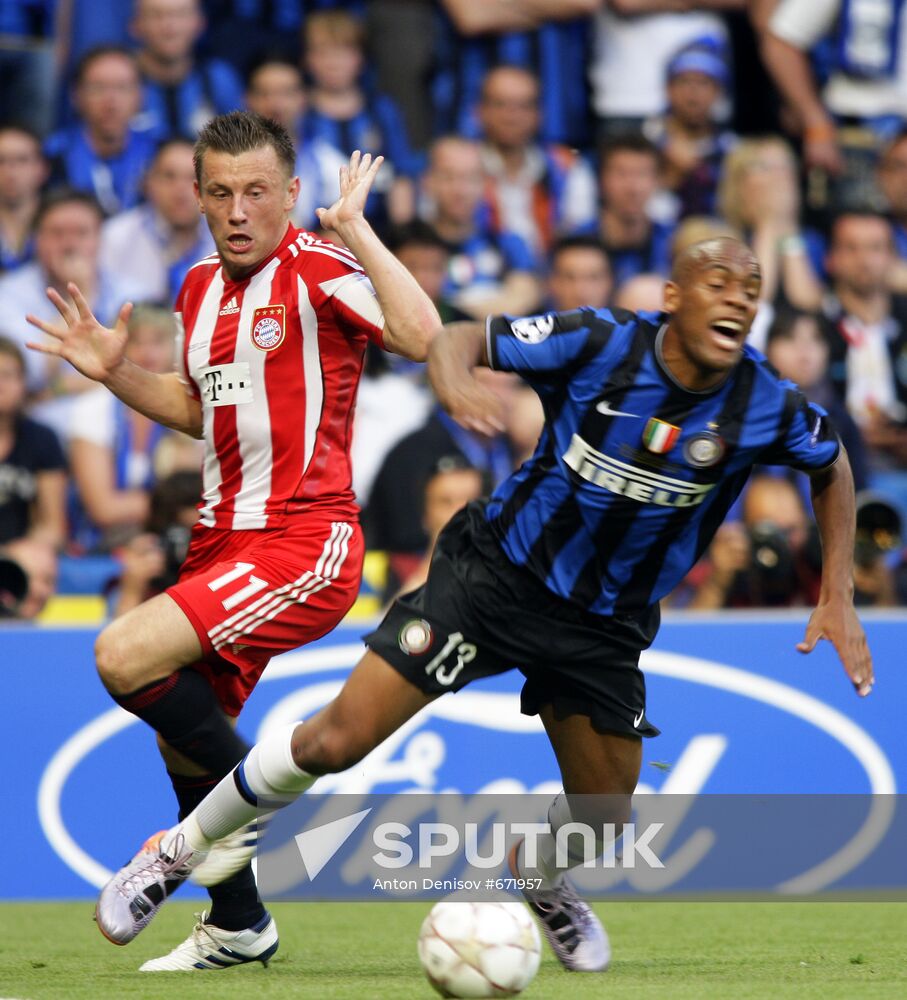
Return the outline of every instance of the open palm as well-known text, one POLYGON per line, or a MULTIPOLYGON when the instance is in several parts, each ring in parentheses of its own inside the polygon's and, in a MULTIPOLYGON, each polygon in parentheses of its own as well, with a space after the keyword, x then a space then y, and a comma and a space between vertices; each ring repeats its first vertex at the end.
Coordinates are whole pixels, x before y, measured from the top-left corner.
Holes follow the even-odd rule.
POLYGON ((372 160, 371 154, 362 155, 357 149, 350 158, 349 165, 340 169, 340 198, 329 208, 319 208, 316 213, 323 228, 327 230, 338 231, 345 224, 363 217, 366 201, 375 178, 384 158, 379 156, 372 160))
POLYGON ((26 343, 30 349, 66 360, 83 375, 98 382, 104 381, 123 359, 127 337, 127 322, 132 309, 131 302, 123 306, 113 329, 104 327, 93 315, 82 293, 73 282, 66 287, 73 299, 69 303, 54 289, 48 289, 47 295, 62 317, 63 323, 52 324, 30 314, 25 319, 52 339, 48 341, 26 343))

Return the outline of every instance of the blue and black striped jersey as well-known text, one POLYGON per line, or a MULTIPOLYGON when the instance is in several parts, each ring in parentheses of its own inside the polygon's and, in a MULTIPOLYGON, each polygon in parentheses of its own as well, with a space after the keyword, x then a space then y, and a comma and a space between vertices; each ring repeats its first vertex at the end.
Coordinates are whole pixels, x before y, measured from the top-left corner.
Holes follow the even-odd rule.
POLYGON ((745 345, 742 360, 721 385, 707 392, 691 392, 676 382, 662 361, 660 347, 664 314, 582 309, 523 318, 491 317, 487 326, 487 352, 492 368, 520 373, 538 393, 545 409, 545 426, 534 455, 495 491, 487 507, 487 520, 509 558, 544 582, 550 590, 596 614, 630 613, 655 603, 674 588, 703 553, 755 464, 783 464, 809 471, 828 467, 837 459, 840 445, 823 409, 808 402, 793 383, 780 378, 757 351, 745 345))

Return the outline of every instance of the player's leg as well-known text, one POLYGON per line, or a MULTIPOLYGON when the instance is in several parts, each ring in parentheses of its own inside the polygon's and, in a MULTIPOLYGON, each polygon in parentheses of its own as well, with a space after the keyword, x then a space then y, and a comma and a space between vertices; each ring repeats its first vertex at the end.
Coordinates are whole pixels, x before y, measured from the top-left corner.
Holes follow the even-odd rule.
POLYGON ((168 896, 201 864, 212 844, 269 811, 288 805, 312 785, 319 775, 346 768, 358 761, 438 695, 422 691, 369 649, 353 671, 335 700, 306 722, 289 725, 264 737, 184 821, 166 833, 152 854, 137 857, 119 871, 103 889, 95 913, 102 932, 115 943, 126 944, 148 924, 168 896))
POLYGON ((185 613, 168 594, 160 594, 107 625, 96 641, 95 652, 99 676, 115 701, 150 725, 170 746, 219 779, 242 757, 247 748, 228 720, 209 679, 190 667, 201 659, 203 651, 196 629, 185 613))

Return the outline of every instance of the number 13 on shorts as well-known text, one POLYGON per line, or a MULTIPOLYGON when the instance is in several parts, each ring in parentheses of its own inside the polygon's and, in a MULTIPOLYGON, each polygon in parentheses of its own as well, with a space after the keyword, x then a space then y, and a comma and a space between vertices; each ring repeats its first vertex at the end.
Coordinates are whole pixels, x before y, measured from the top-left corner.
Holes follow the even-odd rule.
POLYGON ((230 584, 243 578, 247 578, 248 582, 242 587, 220 601, 225 610, 229 611, 257 593, 270 587, 268 582, 253 575, 254 563, 237 562, 232 570, 209 582, 207 586, 213 592, 217 592, 230 584))

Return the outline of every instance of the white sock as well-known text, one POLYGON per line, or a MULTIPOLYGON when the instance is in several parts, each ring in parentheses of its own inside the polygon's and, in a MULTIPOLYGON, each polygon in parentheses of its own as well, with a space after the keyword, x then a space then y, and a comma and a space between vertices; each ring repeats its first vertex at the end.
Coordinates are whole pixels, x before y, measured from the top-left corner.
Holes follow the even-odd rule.
POLYGON ((182 834, 189 849, 206 852, 215 841, 234 832, 260 815, 291 803, 315 781, 316 777, 300 769, 293 760, 290 741, 298 723, 294 723, 271 733, 255 745, 235 769, 223 778, 190 815, 164 838, 162 846, 169 844, 177 832, 182 834))
MULTIPOLYGON (((574 822, 567 795, 562 791, 553 800, 548 811, 548 822, 551 832, 541 834, 536 837, 536 865, 528 865, 526 858, 526 840, 521 843, 517 856, 517 865, 520 877, 541 879, 541 888, 546 889, 552 888, 565 876, 565 869, 557 866, 557 832, 566 825, 574 822)), ((575 855, 570 851, 572 838, 568 838, 568 868, 580 866, 586 860, 581 854, 575 855)), ((595 840, 596 856, 601 855, 605 846, 598 832, 595 840)))

